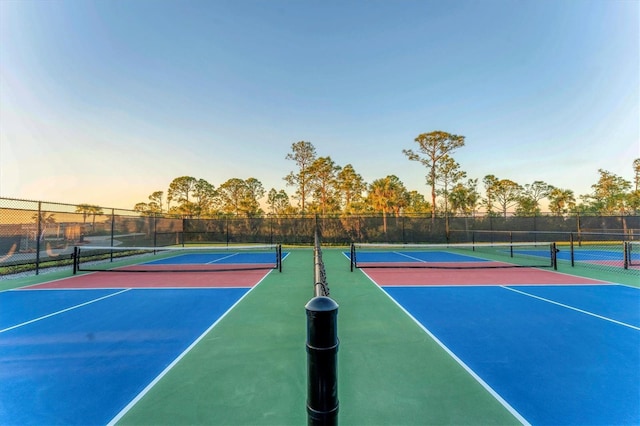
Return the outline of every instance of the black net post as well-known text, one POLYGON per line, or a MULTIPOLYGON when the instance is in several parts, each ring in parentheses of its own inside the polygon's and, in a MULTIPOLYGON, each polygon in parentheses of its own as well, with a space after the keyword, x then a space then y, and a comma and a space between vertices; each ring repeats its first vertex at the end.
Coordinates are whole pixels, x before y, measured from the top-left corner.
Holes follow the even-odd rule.
POLYGON ((510 248, 510 257, 513 258, 513 233, 511 232, 509 232, 510 248))
POLYGON ((153 241, 153 246, 156 247, 157 247, 157 213, 154 212, 152 217, 153 241))
POLYGON ((357 267, 356 262, 355 244, 353 242, 350 247, 350 271, 353 272, 355 266, 356 267, 357 267))
POLYGON ((79 252, 79 248, 76 246, 74 246, 73 253, 73 260, 72 258, 73 266, 73 275, 76 275, 78 270, 78 264, 79 252))
POLYGON ((183 218, 182 221, 182 247, 185 247, 186 236, 187 232, 187 228, 186 226, 187 222, 186 218, 183 218))
POLYGON ((338 305, 331 297, 319 296, 311 299, 305 306, 307 317, 307 346, 308 386, 307 403, 308 425, 337 425, 338 419, 337 372, 337 355, 339 343, 337 335, 337 319, 338 305))
POLYGON ((631 258, 631 247, 630 243, 625 241, 626 242, 623 242, 623 266, 624 270, 629 269, 629 266, 631 258))
POLYGON ((555 242, 551 244, 551 266, 555 269, 553 270, 557 270, 557 253, 558 251, 556 243, 555 242))
POLYGON ((570 251, 571 267, 574 267, 575 265, 575 259, 574 244, 574 240, 573 233, 570 233, 570 251))

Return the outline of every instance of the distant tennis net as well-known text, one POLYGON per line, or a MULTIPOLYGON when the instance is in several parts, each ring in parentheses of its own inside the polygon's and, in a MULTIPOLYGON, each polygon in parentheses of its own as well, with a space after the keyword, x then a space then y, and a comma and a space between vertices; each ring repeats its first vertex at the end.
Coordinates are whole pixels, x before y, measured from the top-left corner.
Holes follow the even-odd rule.
POLYGON ((636 241, 629 241, 624 243, 624 268, 628 269, 631 267, 635 267, 640 266, 640 242, 636 241))
POLYGON ((352 244, 349 256, 350 260, 351 270, 355 268, 419 268, 452 269, 515 268, 519 267, 542 268, 557 268, 556 255, 557 251, 555 243, 476 243, 469 244, 352 244))
POLYGON ((278 245, 221 246, 195 247, 99 247, 75 247, 74 252, 73 273, 88 271, 115 272, 216 272, 271 269, 282 271, 282 247, 278 245))

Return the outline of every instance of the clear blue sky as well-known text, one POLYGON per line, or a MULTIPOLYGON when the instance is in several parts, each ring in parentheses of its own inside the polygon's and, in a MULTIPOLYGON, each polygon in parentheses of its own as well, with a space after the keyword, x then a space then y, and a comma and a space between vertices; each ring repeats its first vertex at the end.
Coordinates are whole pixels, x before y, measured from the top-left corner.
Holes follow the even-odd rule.
POLYGON ((402 155, 402 148, 416 148, 414 137, 437 129, 466 136, 466 145, 453 155, 470 177, 481 180, 488 173, 524 184, 539 180, 574 191, 576 196, 590 192, 601 168, 631 180, 633 159, 640 157, 639 2, 635 0, 329 1, 180 1, 0 0, 0 196, 130 208, 156 190, 165 191, 173 178, 186 175, 205 179, 217 187, 227 179, 255 177, 268 189, 287 189, 283 177, 296 166, 284 158, 295 141, 311 141, 320 156, 330 156, 339 165, 351 164, 368 182, 395 173, 409 189, 427 194, 426 168, 402 155))

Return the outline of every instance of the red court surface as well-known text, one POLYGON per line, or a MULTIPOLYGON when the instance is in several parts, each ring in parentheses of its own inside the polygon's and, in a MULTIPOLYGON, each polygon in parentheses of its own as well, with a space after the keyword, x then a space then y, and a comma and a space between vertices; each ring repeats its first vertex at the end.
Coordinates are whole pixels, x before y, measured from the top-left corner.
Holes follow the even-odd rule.
POLYGON ((253 287, 268 274, 271 270, 248 270, 244 271, 189 272, 96 272, 74 276, 59 280, 27 287, 24 289, 91 289, 114 288, 203 288, 226 287, 253 287))
POLYGON ((396 268, 364 268, 365 273, 380 286, 431 285, 535 285, 564 284, 601 285, 606 282, 554 272, 531 268, 503 268, 483 269, 479 268, 450 270, 444 269, 396 268))
MULTIPOLYGON (((594 261, 593 260, 586 262, 581 262, 584 263, 608 266, 622 268, 624 267, 624 261, 620 260, 621 261, 611 260, 602 260, 600 261, 596 260, 594 261)), ((640 270, 640 264, 635 264, 631 265, 627 265, 628 269, 631 269, 640 270)))

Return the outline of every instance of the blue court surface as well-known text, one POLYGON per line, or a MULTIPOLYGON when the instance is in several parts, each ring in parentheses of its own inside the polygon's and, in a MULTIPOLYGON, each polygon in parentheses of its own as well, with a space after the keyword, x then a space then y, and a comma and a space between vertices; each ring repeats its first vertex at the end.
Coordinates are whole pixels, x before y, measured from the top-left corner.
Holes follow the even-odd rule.
POLYGON ((0 372, 0 425, 87 424, 107 424, 110 420, 174 362, 248 292, 249 288, 174 289, 26 290, 0 291, 0 364, 4 367, 0 372))
MULTIPOLYGON (((583 261, 587 262, 592 261, 623 261, 623 254, 622 250, 617 251, 611 250, 595 250, 585 249, 587 250, 576 249, 573 256, 575 261, 583 261)), ((549 253, 541 250, 523 250, 519 249, 516 253, 532 256, 548 257, 549 253)), ((571 261, 571 252, 569 248, 563 248, 561 247, 556 255, 559 260, 571 261)), ((640 262, 640 253, 632 253, 631 258, 632 262, 640 262)))
MULTIPOLYGON (((144 264, 153 265, 162 265, 171 264, 175 265, 196 264, 200 265, 213 264, 263 264, 267 265, 276 263, 276 256, 275 251, 271 253, 240 253, 236 252, 226 253, 195 253, 183 254, 163 259, 146 262, 144 264)), ((283 258, 286 257, 286 253, 283 253, 283 258)))
MULTIPOLYGON (((386 252, 364 251, 358 253, 357 258, 358 262, 367 263, 372 263, 415 262, 485 262, 490 261, 484 258, 477 257, 472 254, 467 255, 443 251, 387 251, 386 252)), ((574 253, 574 260, 579 261, 623 261, 623 251, 590 250, 581 251, 577 249, 574 253)), ((512 252, 516 255, 523 255, 532 257, 549 258, 550 254, 549 250, 539 249, 529 250, 517 249, 512 252)), ((557 253, 557 259, 571 261, 571 252, 567 249, 560 249, 557 253)), ((640 262, 640 254, 633 253, 631 261, 640 262)), ((501 253, 507 258, 510 252, 507 248, 506 250, 496 250, 496 253, 501 253)))
MULTIPOLYGON (((357 261, 360 263, 383 263, 416 262, 487 262, 488 260, 470 255, 466 255, 442 251, 386 251, 382 252, 368 251, 362 251, 357 254, 357 261)), ((349 256, 349 253, 345 252, 345 256, 349 256)))
POLYGON ((488 389, 500 396, 521 420, 536 425, 584 425, 588 424, 611 425, 640 424, 640 289, 618 285, 520 286, 384 286, 384 290, 432 336, 485 384, 488 389))

